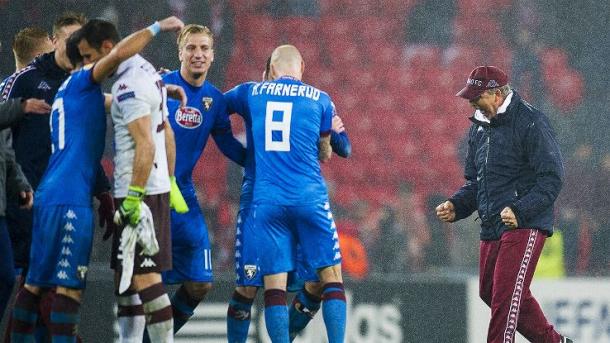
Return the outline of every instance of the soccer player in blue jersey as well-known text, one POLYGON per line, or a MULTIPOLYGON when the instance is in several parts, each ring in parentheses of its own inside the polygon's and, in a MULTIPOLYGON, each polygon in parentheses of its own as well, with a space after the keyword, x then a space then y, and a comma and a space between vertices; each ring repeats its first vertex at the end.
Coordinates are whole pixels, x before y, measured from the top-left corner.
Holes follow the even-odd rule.
MULTIPOLYGON (((251 213, 253 193, 254 173, 254 153, 252 139, 250 111, 241 100, 247 97, 247 93, 254 82, 250 82, 239 85, 224 94, 228 104, 229 113, 238 113, 244 120, 246 127, 248 154, 246 161, 236 231, 236 287, 228 306, 227 317, 227 325, 228 339, 230 343, 239 343, 246 342, 251 318, 251 307, 258 290, 263 284, 262 276, 251 262, 256 260, 256 249, 248 249, 253 236, 251 213)), ((301 274, 314 275, 302 288, 300 278, 307 278, 307 275, 300 275, 296 272, 289 273, 289 288, 294 287, 299 291, 290 309, 290 335, 291 341, 307 325, 320 307, 321 285, 315 281, 317 277, 315 271, 301 274)), ((333 113, 333 122, 331 134, 331 147, 336 154, 347 159, 351 154, 351 144, 340 117, 333 113)), ((263 76, 263 81, 272 81, 270 66, 271 58, 268 58, 263 76)), ((299 264, 299 270, 303 272, 307 268, 299 264)))
POLYGON ((236 101, 242 113, 249 113, 251 122, 251 140, 254 144, 255 174, 253 199, 254 207, 252 219, 253 244, 244 245, 242 257, 254 256, 253 260, 242 259, 244 275, 251 280, 257 272, 264 276, 265 298, 265 315, 267 330, 273 342, 289 342, 288 310, 286 306, 286 294, 287 272, 296 269, 295 257, 297 244, 301 245, 302 261, 315 270, 323 286, 322 299, 324 303, 323 314, 327 328, 329 342, 343 342, 345 330, 345 294, 343 288, 341 272, 341 257, 336 230, 328 202, 328 195, 318 160, 327 161, 331 156, 330 136, 333 108, 330 98, 327 94, 300 81, 304 68, 303 60, 295 46, 285 45, 274 49, 271 60, 271 71, 274 81, 246 84, 246 89, 236 101), (247 253, 248 248, 265 247, 258 255, 247 253))
MULTIPOLYGON (((93 227, 92 199, 98 165, 104 149, 106 119, 103 95, 100 84, 106 77, 113 73, 121 62, 141 51, 153 38, 153 31, 145 28, 124 39, 94 65, 88 65, 79 70, 83 60, 78 47, 83 38, 81 30, 75 32, 67 41, 66 50, 71 65, 76 68, 59 89, 54 102, 50 120, 52 151, 48 167, 36 192, 36 204, 34 208, 33 241, 31 260, 25 286, 17 295, 12 324, 12 342, 32 342, 41 288, 57 287, 57 295, 52 305, 50 330, 53 342, 76 342, 76 331, 81 297, 85 284, 92 242, 93 227)), ((172 17, 157 23, 163 31, 175 31, 183 25, 178 19, 172 17)))
POLYGON ((171 299, 174 318, 174 332, 178 331, 194 313, 195 308, 204 298, 211 288, 213 280, 211 247, 207 226, 200 208, 192 178, 193 169, 203 152, 210 134, 219 148, 228 158, 243 166, 245 158, 245 148, 233 136, 223 94, 206 79, 208 71, 214 59, 213 35, 209 28, 201 25, 189 24, 184 27, 177 40, 181 68, 164 75, 163 80, 166 84, 182 86, 187 96, 187 104, 183 107, 176 101, 168 100, 169 121, 173 129, 176 143, 176 159, 175 174, 176 182, 190 210, 185 213, 171 212, 172 251, 173 268, 162 275, 165 284, 182 284, 171 299))

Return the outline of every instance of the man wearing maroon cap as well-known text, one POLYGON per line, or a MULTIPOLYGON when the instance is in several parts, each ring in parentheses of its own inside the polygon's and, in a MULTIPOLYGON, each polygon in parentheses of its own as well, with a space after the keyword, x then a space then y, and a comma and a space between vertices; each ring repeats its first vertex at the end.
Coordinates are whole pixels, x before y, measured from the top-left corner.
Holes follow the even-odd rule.
POLYGON ((530 285, 545 239, 553 234, 553 205, 562 187, 564 172, 561 153, 553 131, 545 115, 520 98, 517 92, 510 88, 506 74, 499 68, 492 66, 479 66, 472 71, 463 89, 455 95, 468 100, 475 110, 469 135, 465 172, 466 182, 452 197, 436 208, 437 215, 442 221, 453 222, 467 217, 477 210, 481 221, 480 266, 479 294, 485 303, 491 307, 491 320, 489 325, 487 343, 512 343, 517 330, 531 342, 566 343, 573 340, 560 335, 547 320, 539 305, 530 292, 530 285))

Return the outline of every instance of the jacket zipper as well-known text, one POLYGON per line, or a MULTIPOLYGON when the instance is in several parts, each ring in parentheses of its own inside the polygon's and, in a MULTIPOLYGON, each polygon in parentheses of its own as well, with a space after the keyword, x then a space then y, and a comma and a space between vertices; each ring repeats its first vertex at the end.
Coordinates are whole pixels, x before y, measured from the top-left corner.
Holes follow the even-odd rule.
POLYGON ((488 187, 487 166, 489 154, 490 147, 491 133, 491 127, 488 126, 486 129, 487 133, 487 147, 485 159, 484 170, 484 176, 485 190, 487 202, 486 203, 486 211, 485 216, 486 214, 487 219, 489 219, 489 196, 488 187))

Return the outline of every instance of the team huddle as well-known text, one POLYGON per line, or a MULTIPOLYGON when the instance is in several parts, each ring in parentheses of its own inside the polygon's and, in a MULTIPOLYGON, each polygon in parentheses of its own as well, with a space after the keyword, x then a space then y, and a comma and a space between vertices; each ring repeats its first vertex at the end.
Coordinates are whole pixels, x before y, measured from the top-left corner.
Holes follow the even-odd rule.
POLYGON ((320 163, 330 160, 333 151, 344 158, 351 154, 351 146, 342 123, 328 94, 301 81, 305 65, 299 51, 292 45, 281 45, 271 53, 261 81, 247 80, 224 94, 205 79, 214 58, 213 34, 205 25, 185 24, 176 17, 168 17, 121 40, 115 25, 103 20, 65 19, 53 41, 55 50, 42 55, 7 80, 2 90, 3 98, 18 97, 19 82, 40 70, 40 61, 46 58, 58 70, 55 84, 50 84, 46 100, 52 106, 50 117, 36 117, 46 121, 47 158, 35 184, 30 180, 35 193, 31 224, 31 245, 23 286, 18 291, 11 315, 9 333, 11 342, 33 342, 40 339, 38 327, 42 321, 52 342, 78 342, 77 325, 94 236, 93 196, 99 198, 100 223, 107 228, 103 239, 112 238, 111 266, 114 272, 120 342, 172 342, 175 334, 184 326, 211 288, 213 282, 211 245, 204 217, 197 198, 192 174, 210 135, 225 156, 244 168, 235 242, 236 287, 228 303, 227 326, 229 342, 247 342, 251 306, 259 288, 264 288, 265 319, 267 330, 273 342, 291 342, 321 307, 330 342, 344 342, 346 311, 338 236, 320 163), (139 54, 161 32, 178 32, 179 70, 161 73, 139 54), (112 198, 107 195, 110 188, 100 163, 104 151, 107 113, 111 116, 114 134, 114 168, 112 198), (234 138, 229 118, 233 113, 242 117, 246 128, 246 146, 234 138), (108 78, 112 83, 112 94, 103 94, 101 84, 108 78), (180 285, 171 298, 166 292, 164 284, 180 285), (287 307, 286 290, 297 291, 293 303, 287 307), (54 295, 46 316, 43 308, 48 294, 54 295))

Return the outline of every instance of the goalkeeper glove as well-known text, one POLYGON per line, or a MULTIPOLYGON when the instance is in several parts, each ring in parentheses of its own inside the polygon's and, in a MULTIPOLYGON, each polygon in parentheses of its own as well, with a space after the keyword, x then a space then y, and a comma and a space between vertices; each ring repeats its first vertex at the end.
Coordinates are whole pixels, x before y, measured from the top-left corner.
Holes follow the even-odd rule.
POLYGON ((120 205, 119 209, 115 212, 114 221, 117 225, 126 225, 128 224, 135 227, 140 220, 141 203, 145 195, 145 191, 144 188, 136 186, 129 186, 127 196, 120 205))
POLYGON ((185 213, 189 211, 188 205, 186 203, 176 182, 175 176, 171 176, 170 179, 171 188, 170 189, 170 208, 175 210, 177 213, 181 214, 185 213))

